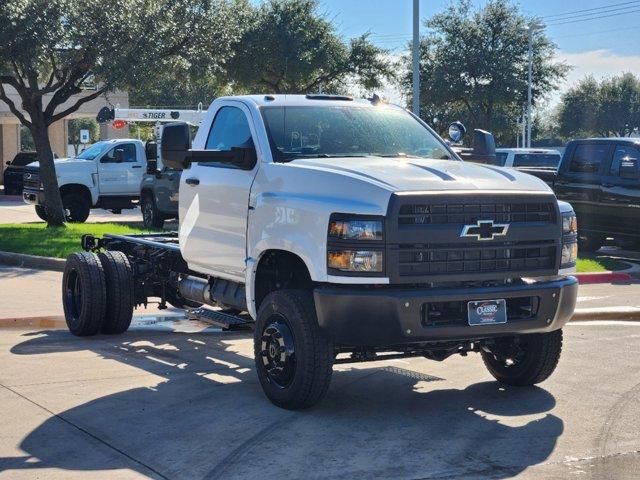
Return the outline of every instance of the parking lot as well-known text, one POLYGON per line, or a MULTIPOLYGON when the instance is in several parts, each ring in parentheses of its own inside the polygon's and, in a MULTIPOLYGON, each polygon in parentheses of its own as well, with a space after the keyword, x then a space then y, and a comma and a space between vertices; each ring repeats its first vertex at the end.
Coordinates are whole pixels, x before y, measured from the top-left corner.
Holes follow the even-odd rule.
POLYGON ((264 398, 254 373, 249 334, 231 333, 185 321, 164 321, 147 317, 137 319, 135 327, 120 337, 100 336, 84 340, 74 337, 58 325, 5 328, 0 333, 2 428, 0 440, 0 477, 5 478, 391 478, 415 479, 438 478, 640 478, 640 359, 637 354, 640 324, 615 322, 573 323, 566 328, 564 354, 556 374, 541 386, 521 389, 502 387, 492 380, 476 354, 439 363, 421 359, 401 360, 337 367, 329 395, 321 405, 308 411, 290 412, 276 408, 264 398))

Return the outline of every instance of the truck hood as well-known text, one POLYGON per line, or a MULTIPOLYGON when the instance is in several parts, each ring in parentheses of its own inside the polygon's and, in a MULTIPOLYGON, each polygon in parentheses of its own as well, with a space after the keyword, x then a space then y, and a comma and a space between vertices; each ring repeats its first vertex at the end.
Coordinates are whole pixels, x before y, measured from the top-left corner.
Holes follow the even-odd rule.
MULTIPOLYGON (((65 170, 84 171, 82 172, 97 173, 97 165, 95 161, 88 160, 84 160, 72 158, 63 158, 59 159, 55 159, 54 162, 57 174, 65 170)), ((28 167, 32 167, 39 168, 39 162, 33 162, 28 165, 28 167)))
POLYGON ((430 191, 439 190, 447 191, 456 190, 509 190, 551 192, 547 184, 536 177, 514 170, 460 161, 405 158, 360 157, 356 158, 298 159, 288 164, 293 167, 324 171, 351 177, 376 185, 394 192, 430 191))

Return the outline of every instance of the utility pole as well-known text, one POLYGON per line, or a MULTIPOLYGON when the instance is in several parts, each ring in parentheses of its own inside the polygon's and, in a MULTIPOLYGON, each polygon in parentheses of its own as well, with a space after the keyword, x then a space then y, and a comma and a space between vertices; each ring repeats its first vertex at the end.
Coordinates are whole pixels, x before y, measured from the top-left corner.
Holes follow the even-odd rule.
POLYGON ((527 138, 526 147, 531 149, 532 123, 532 80, 533 72, 532 74, 533 66, 533 34, 538 30, 542 29, 543 25, 538 21, 533 21, 527 26, 528 34, 528 92, 527 115, 527 138))
POLYGON ((419 26, 420 28, 419 7, 419 0, 413 0, 413 39, 412 58, 413 80, 413 112, 416 116, 420 116, 420 74, 419 69, 420 49, 419 26))

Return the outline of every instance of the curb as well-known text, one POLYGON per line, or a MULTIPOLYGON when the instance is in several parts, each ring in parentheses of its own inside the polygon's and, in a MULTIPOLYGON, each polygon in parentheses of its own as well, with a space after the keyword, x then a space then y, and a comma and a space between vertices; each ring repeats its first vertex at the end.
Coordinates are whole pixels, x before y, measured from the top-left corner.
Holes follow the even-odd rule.
POLYGON ((64 271, 66 260, 58 258, 37 256, 10 252, 0 251, 0 265, 47 270, 62 272, 64 271))
POLYGON ((585 321, 613 320, 632 321, 640 321, 640 308, 636 307, 610 307, 606 308, 590 308, 576 309, 573 316, 570 321, 572 322, 585 321))
POLYGON ((42 316, 40 317, 28 317, 6 318, 0 319, 0 328, 32 327, 41 328, 59 328, 66 327, 65 316, 42 316))
POLYGON ((633 283, 633 277, 629 273, 619 272, 612 272, 579 273, 574 275, 578 280, 580 285, 611 283, 633 283))

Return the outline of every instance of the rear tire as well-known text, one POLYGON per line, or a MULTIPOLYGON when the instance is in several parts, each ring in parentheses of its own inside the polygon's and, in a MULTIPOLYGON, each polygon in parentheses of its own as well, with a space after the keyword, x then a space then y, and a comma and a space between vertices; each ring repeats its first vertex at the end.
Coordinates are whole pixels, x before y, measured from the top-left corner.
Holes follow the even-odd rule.
POLYGON ((105 319, 101 329, 102 333, 109 334, 120 334, 125 332, 129 327, 132 319, 135 300, 133 272, 129 261, 126 255, 119 251, 106 251, 98 254, 99 259, 103 267, 105 273, 106 287, 106 310, 105 319))
POLYGON ((578 244, 579 251, 590 253, 593 253, 597 251, 605 244, 606 238, 604 235, 596 234, 591 234, 587 235, 579 234, 578 240, 578 244))
POLYGON ((267 295, 260 306, 254 332, 254 349, 256 370, 265 395, 277 406, 287 409, 301 409, 311 407, 322 399, 327 391, 331 380, 334 355, 333 346, 318 326, 313 297, 309 292, 298 290, 278 290, 267 295))
POLYGON ((46 222, 48 221, 46 211, 44 206, 40 205, 35 205, 35 211, 38 217, 42 220, 46 222))
POLYGON ((63 207, 65 211, 65 217, 67 222, 74 223, 84 223, 87 219, 90 213, 90 201, 83 195, 76 193, 66 193, 62 198, 63 207))
POLYGON ((146 192, 142 197, 141 202, 141 208, 143 216, 143 223, 146 228, 151 229, 162 229, 164 225, 165 219, 161 212, 157 208, 153 196, 146 192))
POLYGON ((62 290, 63 307, 68 328, 71 333, 78 336, 89 336, 97 334, 103 326, 106 309, 106 290, 105 273, 96 254, 85 252, 77 252, 68 257, 63 275, 62 290))
POLYGON ((502 383, 517 386, 530 386, 544 381, 552 374, 558 364, 561 353, 563 336, 562 329, 547 333, 520 335, 522 336, 498 339, 490 352, 483 351, 481 355, 485 365, 494 378, 502 383))

